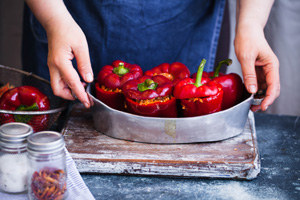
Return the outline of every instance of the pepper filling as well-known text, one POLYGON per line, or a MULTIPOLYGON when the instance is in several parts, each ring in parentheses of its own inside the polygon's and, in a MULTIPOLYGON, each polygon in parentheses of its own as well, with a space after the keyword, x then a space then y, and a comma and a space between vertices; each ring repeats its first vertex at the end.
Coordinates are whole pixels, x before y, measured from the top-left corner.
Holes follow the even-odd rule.
POLYGON ((168 95, 168 96, 161 97, 157 97, 152 99, 140 100, 134 100, 138 103, 140 104, 138 105, 147 105, 160 102, 160 103, 165 102, 166 102, 172 99, 172 95, 168 95))
POLYGON ((105 90, 103 91, 118 93, 122 93, 122 90, 120 88, 116 88, 114 89, 108 88, 103 85, 101 85, 101 89, 105 90))

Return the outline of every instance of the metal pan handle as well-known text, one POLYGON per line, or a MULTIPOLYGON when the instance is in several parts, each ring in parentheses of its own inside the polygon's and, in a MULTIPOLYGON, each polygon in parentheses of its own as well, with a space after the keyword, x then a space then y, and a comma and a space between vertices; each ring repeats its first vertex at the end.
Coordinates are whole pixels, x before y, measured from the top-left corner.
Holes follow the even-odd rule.
POLYGON ((259 90, 254 96, 253 100, 252 105, 260 105, 262 101, 263 101, 266 95, 266 90, 259 90))

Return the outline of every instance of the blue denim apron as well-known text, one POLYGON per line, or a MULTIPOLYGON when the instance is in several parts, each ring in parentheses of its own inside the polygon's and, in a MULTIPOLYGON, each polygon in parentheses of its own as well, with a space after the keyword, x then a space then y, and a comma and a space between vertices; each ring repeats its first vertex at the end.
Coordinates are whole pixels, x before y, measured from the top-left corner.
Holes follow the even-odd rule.
MULTIPOLYGON (((82 29, 86 36, 89 47, 90 57, 95 76, 103 65, 110 64, 115 60, 120 59, 130 63, 134 63, 140 65, 143 70, 147 70, 160 64, 166 62, 171 63, 177 61, 181 62, 187 65, 192 73, 196 72, 201 61, 204 57, 207 61, 205 68, 206 72, 213 70, 225 5, 225 0, 153 0, 149 1, 143 0, 64 0, 65 4, 72 16, 82 29)), ((25 5, 24 20, 23 47, 22 51, 23 65, 23 70, 30 71, 43 77, 49 80, 49 74, 47 66, 47 40, 45 31, 25 5)), ((74 64, 76 67, 76 60, 74 64)))

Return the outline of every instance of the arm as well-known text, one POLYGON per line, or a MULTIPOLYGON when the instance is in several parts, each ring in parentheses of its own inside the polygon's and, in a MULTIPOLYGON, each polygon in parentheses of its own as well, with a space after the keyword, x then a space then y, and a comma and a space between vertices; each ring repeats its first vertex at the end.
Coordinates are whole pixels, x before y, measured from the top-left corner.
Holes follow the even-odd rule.
POLYGON ((237 57, 241 65, 244 80, 247 91, 251 93, 256 93, 257 90, 266 89, 266 96, 260 106, 252 107, 253 111, 260 109, 264 111, 270 106, 279 95, 280 91, 279 68, 279 61, 267 42, 263 30, 266 24, 271 8, 273 4, 273 0, 239 0, 237 3, 237 17, 236 34, 234 44, 237 57))
POLYGON ((89 100, 79 76, 72 64, 72 59, 76 58, 79 73, 86 82, 93 82, 93 72, 91 66, 87 42, 84 34, 72 17, 65 6, 62 0, 26 0, 26 2, 34 14, 46 31, 48 40, 48 59, 47 63, 49 68, 52 89, 55 95, 59 96, 66 99, 72 100, 76 99, 72 96, 72 91, 83 104, 88 108, 90 104, 89 100))

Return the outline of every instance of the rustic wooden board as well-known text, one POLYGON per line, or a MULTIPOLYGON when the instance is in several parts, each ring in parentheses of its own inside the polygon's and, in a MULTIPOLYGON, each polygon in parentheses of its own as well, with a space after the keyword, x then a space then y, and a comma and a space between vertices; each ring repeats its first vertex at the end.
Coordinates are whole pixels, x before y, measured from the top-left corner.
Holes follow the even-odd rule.
POLYGON ((116 174, 137 175, 165 176, 188 177, 219 178, 252 179, 256 177, 260 171, 260 165, 259 154, 257 145, 254 119, 254 115, 250 111, 243 133, 235 137, 219 142, 204 143, 184 144, 150 144, 126 141, 109 137, 98 132, 94 128, 93 120, 91 112, 83 108, 82 104, 75 104, 73 107, 65 127, 62 132, 64 136, 67 149, 77 165, 79 172, 86 173, 116 174))

